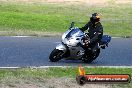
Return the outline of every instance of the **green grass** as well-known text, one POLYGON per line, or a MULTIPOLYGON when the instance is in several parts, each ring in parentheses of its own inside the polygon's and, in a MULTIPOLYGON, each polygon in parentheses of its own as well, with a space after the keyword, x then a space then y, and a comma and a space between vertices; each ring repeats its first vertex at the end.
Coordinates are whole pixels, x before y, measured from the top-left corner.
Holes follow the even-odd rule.
POLYGON ((85 24, 89 19, 90 14, 94 12, 98 12, 102 14, 101 20, 104 27, 104 32, 105 34, 109 34, 113 36, 132 36, 132 32, 131 25, 132 21, 131 19, 132 9, 131 11, 132 7, 131 5, 112 5, 103 7, 99 6, 90 6, 79 4, 81 5, 76 5, 54 4, 28 4, 4 3, 0 3, 0 31, 4 31, 8 32, 12 31, 12 33, 11 34, 15 35, 20 35, 21 33, 16 34, 16 32, 23 31, 21 32, 25 32, 21 35, 30 35, 30 32, 42 32, 40 33, 49 32, 59 32, 61 33, 66 31, 72 21, 75 21, 76 23, 75 27, 76 26, 81 27, 85 25, 85 24))
MULTIPOLYGON (((8 84, 9 84, 14 83, 13 80, 14 79, 18 79, 16 80, 14 80, 17 84, 17 80, 19 81, 20 80, 26 80, 30 82, 35 81, 33 80, 43 81, 45 79, 56 78, 60 77, 75 78, 78 74, 78 68, 76 67, 67 67, 65 68, 54 68, 38 69, 31 69, 27 68, 19 69, 0 69, 0 83, 4 83, 8 82, 8 84), (11 83, 10 82, 9 80, 12 80, 11 83)), ((130 68, 102 68, 98 67, 88 68, 85 67, 86 73, 89 74, 130 74, 132 77, 132 69, 130 68)), ((111 84, 114 85, 119 86, 123 88, 131 88, 132 84, 132 82, 128 84, 111 84)))
MULTIPOLYGON (((65 77, 70 77, 74 78, 78 73, 78 68, 72 67, 74 68, 68 67, 66 68, 55 68, 39 69, 27 69, 29 68, 25 69, 12 69, 14 70, 10 69, 11 70, 6 69, 0 70, 0 77, 1 79, 5 77, 12 76, 19 77, 17 78, 22 77, 26 77, 24 78, 33 77, 45 77, 43 78, 48 77, 46 78, 55 77, 62 77, 67 76, 65 77)), ((132 69, 130 68, 85 68, 87 74, 128 74, 132 75, 132 69)))
MULTIPOLYGON (((19 77, 17 78, 22 77, 28 78, 31 77, 41 77, 45 78, 45 77, 49 78, 54 77, 72 77, 72 78, 76 77, 76 76, 78 73, 78 68, 76 67, 72 67, 60 68, 56 68, 52 67, 54 68, 37 69, 24 68, 20 69, 0 69, 0 79, 4 79, 2 78, 10 76, 19 77)), ((130 68, 103 68, 97 67, 89 68, 85 67, 86 73, 89 74, 128 74, 132 75, 132 69, 130 68)))

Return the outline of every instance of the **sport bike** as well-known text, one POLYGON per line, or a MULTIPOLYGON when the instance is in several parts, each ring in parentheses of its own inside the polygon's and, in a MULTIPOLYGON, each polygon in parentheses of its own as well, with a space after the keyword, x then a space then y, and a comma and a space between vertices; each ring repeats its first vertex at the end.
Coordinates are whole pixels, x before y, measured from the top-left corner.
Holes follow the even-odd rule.
POLYGON ((83 41, 84 37, 88 34, 83 32, 77 27, 72 27, 74 26, 74 22, 72 22, 68 30, 62 35, 62 39, 61 43, 56 46, 56 47, 51 53, 49 57, 50 61, 52 62, 56 62, 62 59, 71 60, 81 60, 87 63, 90 63, 98 57, 100 53, 100 49, 105 49, 105 47, 108 47, 108 43, 111 41, 111 37, 108 35, 103 35, 101 40, 97 45, 97 49, 93 52, 91 53, 90 46, 89 48, 89 52, 86 53, 86 51, 83 46, 84 46, 84 39, 83 41))

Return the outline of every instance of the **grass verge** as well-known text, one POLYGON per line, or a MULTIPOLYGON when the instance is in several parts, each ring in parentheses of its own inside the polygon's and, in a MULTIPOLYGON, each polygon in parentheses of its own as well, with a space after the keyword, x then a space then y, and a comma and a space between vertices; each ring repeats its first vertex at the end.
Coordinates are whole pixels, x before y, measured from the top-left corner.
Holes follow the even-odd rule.
MULTIPOLYGON (((19 85, 20 83, 24 83, 29 84, 27 83, 31 83, 35 84, 33 83, 40 84, 47 83, 46 80, 49 80, 54 78, 54 81, 60 80, 58 79, 56 78, 60 78, 64 79, 60 81, 64 82, 62 81, 65 79, 72 79, 73 82, 77 85, 75 81, 75 78, 78 73, 78 68, 76 67, 57 68, 52 67, 54 68, 52 68, 38 69, 25 68, 19 69, 0 69, 0 85, 4 84, 5 83, 7 84, 5 85, 12 86, 17 84, 19 85)), ((132 77, 132 69, 130 68, 104 68, 98 67, 94 67, 92 68, 85 68, 85 69, 88 75, 89 74, 130 74, 132 77)), ((131 88, 132 86, 132 82, 128 84, 108 84, 114 87, 111 88, 117 87, 122 88, 131 88)), ((71 85, 70 83, 69 85, 71 85)))
POLYGON ((117 37, 122 37, 126 36, 128 37, 132 37, 132 32, 131 25, 132 21, 131 18, 132 10, 132 5, 126 4, 116 4, 112 1, 108 0, 109 1, 109 5, 105 6, 93 6, 88 4, 81 3, 76 4, 56 3, 57 4, 51 3, 29 3, 31 4, 25 3, 19 3, 11 2, 13 3, 7 2, 1 2, 0 5, 0 35, 32 35, 42 36, 49 32, 51 36, 53 32, 55 35, 59 35, 54 33, 59 33, 61 34, 66 31, 72 21, 75 21, 76 23, 75 27, 76 26, 81 27, 85 25, 85 24, 89 19, 90 14, 94 12, 98 12, 102 14, 101 20, 104 27, 104 33, 113 36, 117 37))

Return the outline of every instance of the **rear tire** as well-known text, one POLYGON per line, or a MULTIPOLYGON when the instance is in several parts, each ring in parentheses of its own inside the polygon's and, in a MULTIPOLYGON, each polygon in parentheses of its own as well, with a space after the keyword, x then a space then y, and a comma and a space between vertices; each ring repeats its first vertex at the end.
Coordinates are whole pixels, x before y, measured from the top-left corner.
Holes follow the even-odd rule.
POLYGON ((84 61, 82 62, 86 63, 90 63, 95 59, 91 58, 86 58, 82 60, 84 61))
POLYGON ((97 49, 97 51, 95 51, 95 53, 93 57, 94 60, 98 57, 100 53, 100 49, 97 49))
POLYGON ((49 58, 51 62, 55 62, 59 61, 62 57, 63 53, 63 51, 56 49, 54 49, 51 53, 49 57, 49 58))
POLYGON ((100 49, 96 49, 98 50, 94 52, 93 55, 86 55, 86 57, 82 60, 86 63, 90 63, 98 57, 100 53, 100 49))

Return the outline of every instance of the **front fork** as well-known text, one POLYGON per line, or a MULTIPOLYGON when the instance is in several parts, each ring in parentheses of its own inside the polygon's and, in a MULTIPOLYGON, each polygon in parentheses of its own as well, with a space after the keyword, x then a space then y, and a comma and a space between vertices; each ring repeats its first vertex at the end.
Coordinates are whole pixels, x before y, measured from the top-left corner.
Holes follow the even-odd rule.
POLYGON ((65 53, 67 49, 66 50, 66 46, 62 43, 60 45, 59 43, 56 47, 56 49, 63 51, 65 53))
POLYGON ((65 58, 70 56, 70 52, 68 48, 64 43, 63 45, 63 41, 62 43, 57 45, 56 48, 57 49, 63 51, 63 53, 62 57, 66 57, 65 58))

